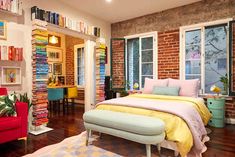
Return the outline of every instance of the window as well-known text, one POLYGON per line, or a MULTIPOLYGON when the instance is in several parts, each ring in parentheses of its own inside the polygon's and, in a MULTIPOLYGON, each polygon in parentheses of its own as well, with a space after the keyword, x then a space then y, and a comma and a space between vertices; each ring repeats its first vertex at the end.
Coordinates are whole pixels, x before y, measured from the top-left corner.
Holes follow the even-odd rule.
POLYGON ((220 82, 221 77, 226 76, 229 70, 228 61, 229 57, 228 48, 228 21, 226 22, 218 23, 214 24, 210 23, 211 24, 205 24, 200 26, 188 28, 183 27, 181 30, 182 37, 181 44, 181 53, 182 51, 181 60, 181 64, 184 68, 181 68, 181 78, 186 79, 193 79, 197 78, 200 79, 201 85, 201 94, 207 93, 211 93, 210 87, 215 84, 223 90, 225 90, 222 82, 220 82))
POLYGON ((155 73, 156 65, 156 57, 155 52, 156 52, 155 35, 154 33, 143 36, 133 36, 128 38, 127 36, 126 41, 126 66, 125 71, 126 69, 126 79, 131 90, 133 89, 133 85, 137 83, 139 84, 139 88, 143 88, 144 86, 144 81, 146 77, 151 78, 155 78, 156 72, 155 73))
POLYGON ((84 64, 84 45, 79 45, 74 47, 75 49, 74 57, 75 59, 75 84, 79 86, 84 86, 84 82, 85 82, 84 78, 85 74, 84 71, 85 71, 84 67, 85 69, 84 64))

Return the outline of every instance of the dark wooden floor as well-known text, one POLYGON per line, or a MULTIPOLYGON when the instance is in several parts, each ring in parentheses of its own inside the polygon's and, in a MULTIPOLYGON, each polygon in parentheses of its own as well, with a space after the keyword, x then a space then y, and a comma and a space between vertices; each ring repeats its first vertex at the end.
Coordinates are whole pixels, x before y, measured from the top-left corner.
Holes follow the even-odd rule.
MULTIPOLYGON (((53 128, 54 130, 47 133, 41 135, 35 136, 29 134, 27 142, 22 141, 14 141, 3 144, 0 144, 0 157, 17 157, 22 156, 26 154, 31 153, 45 146, 57 143, 68 137, 72 136, 77 135, 85 130, 83 125, 82 116, 84 108, 76 108, 76 111, 67 115, 60 114, 60 115, 57 114, 51 115, 50 120, 48 126, 53 128)), ((212 128, 212 133, 209 135, 211 139, 210 142, 207 142, 208 149, 206 153, 203 154, 203 157, 235 157, 235 125, 227 125, 224 129, 212 128)), ((164 150, 163 153, 172 154, 174 153, 168 153, 171 151, 164 150)))

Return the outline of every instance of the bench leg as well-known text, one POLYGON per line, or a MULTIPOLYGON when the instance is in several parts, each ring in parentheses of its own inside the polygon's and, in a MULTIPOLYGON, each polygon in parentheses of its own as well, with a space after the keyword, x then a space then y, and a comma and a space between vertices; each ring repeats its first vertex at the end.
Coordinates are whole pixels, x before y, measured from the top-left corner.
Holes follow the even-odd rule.
POLYGON ((150 144, 146 144, 146 149, 147 157, 151 157, 151 145, 150 144))
POLYGON ((159 153, 159 157, 161 157, 161 145, 159 144, 157 144, 158 152, 159 153))
POLYGON ((99 132, 99 138, 102 139, 102 134, 103 133, 99 132))
POLYGON ((175 150, 174 152, 174 156, 177 157, 178 157, 179 153, 179 152, 175 150))
POLYGON ((86 131, 86 146, 88 146, 89 138, 91 135, 91 131, 92 130, 88 129, 86 131))

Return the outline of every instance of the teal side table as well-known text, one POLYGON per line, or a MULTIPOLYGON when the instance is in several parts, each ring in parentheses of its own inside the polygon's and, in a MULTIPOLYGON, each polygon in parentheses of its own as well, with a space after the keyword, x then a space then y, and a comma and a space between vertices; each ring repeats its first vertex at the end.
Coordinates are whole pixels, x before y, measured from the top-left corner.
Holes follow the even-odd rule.
POLYGON ((207 104, 208 108, 212 114, 212 117, 210 121, 209 120, 209 125, 215 127, 221 128, 225 126, 225 99, 223 98, 208 98, 207 100, 207 104))

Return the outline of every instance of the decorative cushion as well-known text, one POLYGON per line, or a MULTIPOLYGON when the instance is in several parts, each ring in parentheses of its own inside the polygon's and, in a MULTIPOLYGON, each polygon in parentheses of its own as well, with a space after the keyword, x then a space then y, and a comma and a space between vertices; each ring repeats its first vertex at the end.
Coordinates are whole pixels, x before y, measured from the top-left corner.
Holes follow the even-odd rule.
POLYGON ((178 96, 179 94, 180 87, 164 87, 154 86, 152 93, 152 94, 161 95, 167 95, 174 96, 178 96))
POLYGON ((0 97, 0 117, 8 116, 12 116, 16 117, 17 116, 15 108, 16 98, 17 97, 13 94, 9 94, 11 95, 1 96, 0 97))
POLYGON ((180 87, 179 96, 197 97, 198 97, 199 85, 199 79, 185 80, 179 80, 173 79, 169 79, 168 87, 180 87))
POLYGON ((156 79, 145 78, 145 83, 143 93, 146 94, 152 94, 153 88, 155 86, 163 87, 167 87, 168 83, 168 79, 162 79, 154 80, 156 79))

